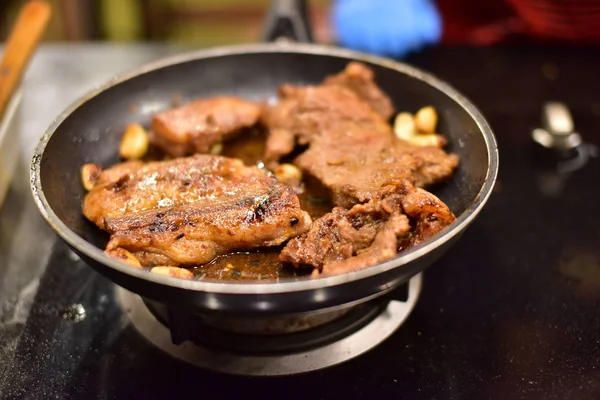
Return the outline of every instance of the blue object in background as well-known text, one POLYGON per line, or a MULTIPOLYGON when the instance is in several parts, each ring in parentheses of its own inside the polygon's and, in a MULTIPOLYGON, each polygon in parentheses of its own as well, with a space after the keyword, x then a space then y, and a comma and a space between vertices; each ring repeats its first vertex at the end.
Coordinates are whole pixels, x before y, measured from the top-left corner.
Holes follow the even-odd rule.
POLYGON ((404 56, 408 53, 439 42, 442 35, 442 18, 433 0, 335 0, 332 9, 332 24, 339 44, 352 49, 384 56, 399 58, 404 56))

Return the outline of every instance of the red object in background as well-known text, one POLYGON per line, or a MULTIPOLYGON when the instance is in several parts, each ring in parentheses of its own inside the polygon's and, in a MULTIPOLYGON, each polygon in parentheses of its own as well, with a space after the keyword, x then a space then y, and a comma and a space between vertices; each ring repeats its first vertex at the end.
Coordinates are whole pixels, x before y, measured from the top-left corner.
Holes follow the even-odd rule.
POLYGON ((600 0, 508 0, 528 29, 533 35, 549 39, 561 39, 577 41, 600 41, 600 0))
POLYGON ((465 43, 479 45, 487 45, 503 41, 517 34, 525 35, 545 40, 558 40, 574 42, 600 42, 600 0, 436 0, 443 17, 444 26, 443 43, 465 43))

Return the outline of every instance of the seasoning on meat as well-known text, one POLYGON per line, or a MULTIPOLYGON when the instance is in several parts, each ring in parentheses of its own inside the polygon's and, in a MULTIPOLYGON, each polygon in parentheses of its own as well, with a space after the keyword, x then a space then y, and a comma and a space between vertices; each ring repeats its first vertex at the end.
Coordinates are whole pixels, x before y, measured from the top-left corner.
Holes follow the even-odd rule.
POLYGON ((327 276, 354 271, 383 262, 392 258, 401 250, 411 247, 429 238, 454 221, 455 217, 448 207, 436 197, 422 189, 414 187, 409 181, 405 180, 397 184, 385 186, 376 197, 367 203, 357 205, 348 210, 340 207, 335 207, 331 212, 314 221, 309 231, 289 241, 281 253, 280 260, 297 266, 310 265, 316 267, 313 276, 327 276))
POLYGON ((143 163, 133 162, 119 164, 102 172, 96 182, 96 186, 85 196, 83 208, 85 216, 111 235, 107 248, 107 253, 115 253, 119 248, 128 251, 144 266, 186 266, 206 263, 218 256, 231 251, 279 245, 307 230, 311 222, 309 215, 301 209, 297 195, 292 188, 279 182, 256 167, 247 167, 239 160, 217 156, 197 155, 192 157, 160 162, 143 163))
POLYGON ((234 97, 213 97, 215 98, 197 100, 182 106, 159 113, 154 116, 152 122, 152 128, 151 143, 173 156, 178 157, 199 153, 210 153, 212 148, 223 141, 236 135, 244 128, 251 127, 257 122, 261 108, 255 103, 234 97))

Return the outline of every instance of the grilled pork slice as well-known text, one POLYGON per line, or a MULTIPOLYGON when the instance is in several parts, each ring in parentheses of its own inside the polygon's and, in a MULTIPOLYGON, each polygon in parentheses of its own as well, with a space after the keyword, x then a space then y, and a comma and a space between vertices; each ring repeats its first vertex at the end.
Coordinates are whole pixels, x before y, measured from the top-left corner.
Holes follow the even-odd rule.
POLYGON ((121 249, 128 251, 145 266, 185 266, 209 262, 217 256, 231 251, 278 245, 308 230, 311 220, 307 213, 301 210, 298 197, 291 187, 280 183, 256 167, 247 167, 239 160, 217 156, 198 155, 170 161, 148 163, 132 162, 119 164, 100 173, 93 188, 86 196, 83 203, 84 216, 112 235, 106 249, 109 254, 118 254, 121 249))
POLYGON ((330 276, 358 270, 381 263, 394 257, 398 252, 422 242, 441 230, 455 220, 455 216, 441 200, 422 189, 414 187, 410 182, 406 180, 398 184, 387 186, 381 190, 378 196, 367 203, 354 206, 349 210, 337 206, 331 212, 314 221, 309 231, 300 236, 289 241, 282 251, 280 257, 281 261, 291 263, 295 266, 309 265, 315 267, 313 276, 330 276))
POLYGON ((210 153, 213 146, 240 133, 245 128, 251 127, 257 122, 260 112, 260 107, 255 103, 234 97, 216 97, 208 99, 202 99, 156 114, 152 121, 152 134, 150 138, 152 143, 172 156, 179 157, 199 153, 210 153))
POLYGON ((423 147, 415 146, 396 137, 386 119, 393 110, 390 103, 373 82, 372 71, 362 64, 351 63, 342 73, 326 79, 324 85, 299 87, 284 84, 279 90, 280 102, 262 112, 262 123, 269 128, 265 158, 273 162, 292 152, 296 145, 307 145, 307 149, 296 158, 294 163, 305 171, 319 179, 325 186, 332 190, 334 204, 346 208, 371 200, 381 187, 390 182, 407 179, 419 187, 424 187, 444 180, 451 176, 458 165, 459 159, 455 154, 447 154, 444 150, 434 146, 423 147))
POLYGON ((380 133, 385 136, 393 135, 391 126, 376 112, 364 102, 352 91, 342 86, 336 85, 306 86, 300 87, 289 85, 283 85, 279 90, 280 101, 275 105, 266 107, 261 116, 261 122, 269 129, 265 156, 266 160, 276 160, 292 152, 296 144, 305 145, 310 144, 322 136, 326 136, 334 132, 344 132, 350 130, 371 130, 380 133))
POLYGON ((382 135, 375 131, 358 129, 324 135, 312 142, 308 149, 295 159, 294 163, 304 170, 318 179, 332 191, 332 198, 335 205, 349 208, 356 204, 367 202, 377 197, 382 187, 392 183, 407 180, 418 187, 423 187, 449 179, 460 161, 455 154, 449 154, 439 148, 431 146, 425 147, 414 146, 392 135, 382 135))
POLYGON ((284 83, 279 89, 279 103, 265 107, 261 115, 261 121, 269 130, 265 158, 270 161, 275 161, 293 151, 295 144, 306 145, 324 135, 328 135, 332 132, 340 132, 359 129, 375 131, 387 136, 392 135, 392 130, 387 122, 394 112, 391 101, 375 83, 373 71, 362 63, 352 62, 340 73, 326 78, 322 84, 314 86, 296 86, 284 83))
POLYGON ((118 248, 124 248, 133 254, 144 266, 167 265, 190 265, 207 263, 218 256, 232 251, 279 245, 290 238, 307 230, 311 222, 310 217, 300 209, 298 199, 293 189, 272 180, 269 184, 257 177, 249 177, 246 181, 246 185, 240 187, 237 192, 188 204, 170 207, 164 210, 149 210, 131 215, 105 218, 105 228, 112 235, 107 247, 108 252, 118 248))
MULTIPOLYGON (((241 160, 211 155, 196 155, 190 157, 158 162, 131 161, 117 164, 96 174, 95 185, 84 199, 83 211, 86 217, 104 230, 104 218, 134 213, 147 210, 156 209, 196 202, 211 197, 216 197, 237 191, 248 177, 255 176, 267 181, 264 172, 255 167, 246 167, 241 160)), ((96 170, 101 170, 99 166, 95 166, 96 170)))

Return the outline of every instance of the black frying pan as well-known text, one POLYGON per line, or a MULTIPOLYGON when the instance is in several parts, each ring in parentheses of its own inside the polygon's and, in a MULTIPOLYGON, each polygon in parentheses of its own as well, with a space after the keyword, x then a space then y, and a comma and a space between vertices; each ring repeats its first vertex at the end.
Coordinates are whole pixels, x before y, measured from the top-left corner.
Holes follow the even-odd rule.
MULTIPOLYGON (((191 307, 197 311, 214 311, 260 315, 275 313, 293 313, 335 308, 368 300, 390 291, 434 262, 453 244, 481 210, 491 193, 498 171, 498 155, 495 138, 486 121, 471 103, 447 84, 424 72, 404 64, 337 48, 279 41, 271 43, 221 48, 181 55, 146 66, 137 71, 114 80, 84 96, 60 115, 43 136, 32 159, 31 184, 34 197, 43 216, 69 246, 90 265, 116 283, 145 297, 173 305, 191 307), (82 217, 81 204, 84 194, 79 175, 80 165, 92 162, 107 166, 117 162, 117 150, 122 132, 128 123, 135 121, 148 125, 153 113, 172 106, 174 95, 186 100, 217 95, 235 95, 255 100, 273 97, 278 86, 286 82, 298 84, 317 84, 326 76, 341 71, 351 59, 362 61, 374 69, 378 83, 391 98, 398 110, 415 110, 426 105, 434 105, 440 116, 439 131, 448 136, 452 151, 460 156, 461 164, 453 179, 435 192, 457 214, 457 220, 442 232, 390 261, 360 271, 320 279, 300 278, 287 281, 256 283, 183 280, 149 273, 117 262, 103 254, 104 235, 82 217)), ((310 35, 301 1, 274 1, 265 35, 269 39, 284 37, 309 41, 310 35)))

